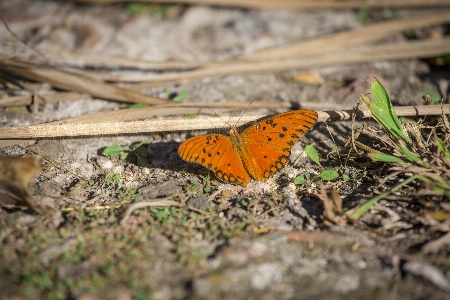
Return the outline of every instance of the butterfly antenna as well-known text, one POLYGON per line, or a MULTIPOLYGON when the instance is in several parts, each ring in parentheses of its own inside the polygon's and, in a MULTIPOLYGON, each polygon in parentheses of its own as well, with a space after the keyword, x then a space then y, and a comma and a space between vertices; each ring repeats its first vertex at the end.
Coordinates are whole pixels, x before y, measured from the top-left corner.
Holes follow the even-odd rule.
MULTIPOLYGON (((211 110, 211 111, 225 123, 230 127, 232 126, 226 121, 218 114, 210 107, 208 106, 205 107, 211 110)), ((215 125, 211 122, 212 121, 208 119, 213 126, 215 125)))
POLYGON ((250 106, 254 101, 255 100, 251 100, 251 101, 247 106, 246 108, 241 115, 238 120, 235 124, 235 126, 238 124, 241 119, 245 114, 249 108, 250 106))

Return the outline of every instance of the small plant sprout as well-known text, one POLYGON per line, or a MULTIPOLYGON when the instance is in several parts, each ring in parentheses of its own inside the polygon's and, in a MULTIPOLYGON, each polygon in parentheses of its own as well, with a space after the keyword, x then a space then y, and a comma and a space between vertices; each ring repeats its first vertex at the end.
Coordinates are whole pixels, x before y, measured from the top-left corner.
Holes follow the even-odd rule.
MULTIPOLYGON (((306 145, 305 150, 306 155, 320 167, 322 168, 319 157, 319 153, 315 147, 311 145, 306 145)), ((332 169, 325 169, 327 170, 323 170, 317 177, 314 178, 319 178, 326 181, 330 181, 335 179, 339 177, 339 173, 336 171, 332 169)), ((298 176, 294 179, 294 183, 298 185, 300 185, 306 182, 310 182, 310 175, 308 172, 307 174, 298 176)))
POLYGON ((392 135, 396 140, 403 140, 408 143, 412 143, 410 139, 404 131, 399 119, 396 114, 393 108, 392 104, 388 95, 386 91, 382 85, 375 76, 374 78, 375 80, 370 84, 371 94, 372 92, 373 102, 366 95, 361 95, 362 102, 370 111, 373 117, 382 127, 386 129, 388 133, 392 135))
POLYGON ((421 96, 421 97, 427 105, 434 104, 439 104, 441 101, 441 97, 433 93, 423 93, 421 96))
POLYGON ((113 145, 108 147, 104 149, 103 153, 104 155, 113 157, 114 156, 119 156, 120 159, 123 160, 127 159, 132 154, 135 158, 136 156, 137 164, 140 168, 148 167, 148 163, 147 163, 146 159, 136 152, 137 149, 142 146, 145 145, 152 143, 152 140, 148 139, 148 140, 141 141, 141 142, 128 148, 118 145, 113 145))
MULTIPOLYGON (((438 132, 433 132, 434 136, 434 145, 431 141, 427 146, 419 144, 422 139, 420 130, 417 130, 418 137, 413 140, 409 139, 398 118, 393 108, 392 104, 386 91, 375 76, 375 80, 370 85, 374 101, 370 101, 365 95, 361 96, 363 102, 369 109, 373 117, 383 128, 388 134, 390 138, 389 142, 385 144, 392 148, 389 154, 381 153, 369 153, 368 155, 372 160, 387 163, 398 164, 407 178, 385 192, 375 197, 367 202, 351 215, 350 218, 356 219, 360 217, 372 207, 377 202, 383 198, 405 186, 417 180, 424 184, 424 190, 431 190, 433 193, 448 197, 450 194, 450 187, 447 169, 450 167, 450 155, 443 141, 438 136, 438 132)), ((450 132, 440 133, 442 137, 450 134, 450 132)))

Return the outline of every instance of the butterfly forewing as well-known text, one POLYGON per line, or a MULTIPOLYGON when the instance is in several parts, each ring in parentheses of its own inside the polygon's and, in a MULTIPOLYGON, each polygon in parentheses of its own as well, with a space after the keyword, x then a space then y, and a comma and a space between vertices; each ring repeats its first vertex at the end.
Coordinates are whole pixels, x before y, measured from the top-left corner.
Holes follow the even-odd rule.
POLYGON ((240 184, 244 186, 248 184, 250 180, 250 178, 243 165, 240 157, 234 150, 229 137, 224 135, 217 134, 217 135, 208 134, 197 137, 193 137, 181 144, 178 150, 180 157, 189 162, 197 163, 202 165, 213 171, 215 175, 225 181, 240 184))
POLYGON ((284 167, 289 158, 291 148, 302 134, 313 126, 317 120, 317 112, 310 110, 296 110, 277 115, 263 120, 244 130, 241 135, 246 142, 245 146, 254 166, 246 167, 252 177, 258 180, 265 181, 276 172, 284 167))

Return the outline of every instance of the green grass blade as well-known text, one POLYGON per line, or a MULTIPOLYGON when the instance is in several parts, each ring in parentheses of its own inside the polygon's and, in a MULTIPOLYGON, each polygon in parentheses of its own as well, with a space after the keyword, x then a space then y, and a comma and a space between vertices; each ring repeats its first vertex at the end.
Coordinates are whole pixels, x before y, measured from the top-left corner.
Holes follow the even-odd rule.
POLYGON ((392 193, 398 190, 402 187, 408 184, 416 179, 418 179, 423 176, 417 175, 416 175, 407 179, 403 182, 392 188, 390 190, 375 197, 370 200, 363 205, 355 212, 350 216, 350 219, 358 219, 364 214, 377 202, 392 193))
POLYGON ((389 155, 387 154, 373 153, 369 153, 368 155, 372 160, 376 161, 394 163, 400 163, 405 162, 404 160, 396 156, 389 155))
POLYGON ((399 146, 397 149, 404 155, 408 158, 408 160, 414 163, 422 163, 422 162, 421 158, 417 156, 412 152, 410 150, 403 146, 399 146))
POLYGON ((436 144, 440 150, 444 155, 446 157, 450 159, 450 152, 446 150, 445 146, 441 139, 440 140, 437 136, 436 138, 436 144))

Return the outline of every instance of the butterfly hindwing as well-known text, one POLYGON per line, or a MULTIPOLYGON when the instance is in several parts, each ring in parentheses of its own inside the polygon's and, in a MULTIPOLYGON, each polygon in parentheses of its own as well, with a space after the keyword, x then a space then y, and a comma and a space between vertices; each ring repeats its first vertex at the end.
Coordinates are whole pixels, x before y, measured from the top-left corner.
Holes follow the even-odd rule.
POLYGON ((317 112, 310 110, 295 110, 264 119, 244 130, 241 135, 246 142, 246 146, 247 152, 251 159, 253 166, 246 167, 252 177, 258 180, 265 181, 276 172, 284 167, 289 158, 291 148, 302 134, 313 126, 317 120, 317 112))
POLYGON ((192 162, 200 164, 214 172, 216 176, 225 181, 239 184, 245 186, 250 182, 250 178, 242 163, 241 159, 238 154, 234 150, 229 137, 221 134, 209 134, 191 138, 181 144, 178 150, 180 157, 189 162, 192 162))

